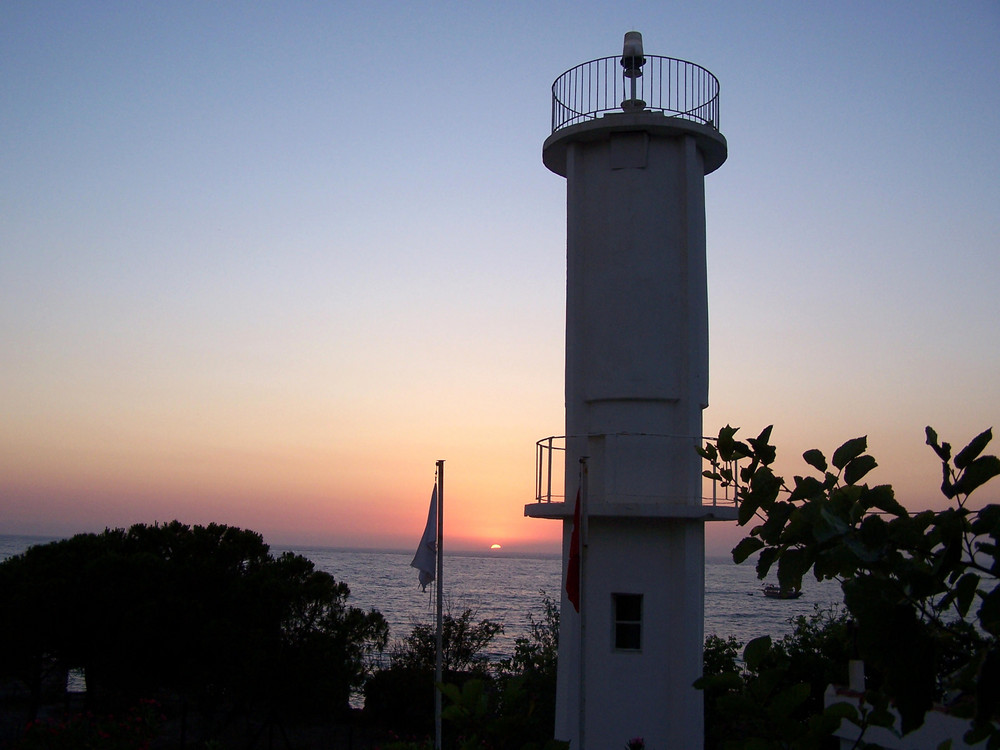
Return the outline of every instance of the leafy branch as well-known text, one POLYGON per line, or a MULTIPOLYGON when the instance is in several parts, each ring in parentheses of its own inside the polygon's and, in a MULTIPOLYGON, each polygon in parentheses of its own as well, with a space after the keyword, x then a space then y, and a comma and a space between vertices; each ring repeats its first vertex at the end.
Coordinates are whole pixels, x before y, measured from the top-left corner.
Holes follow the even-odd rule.
MULTIPOLYGON (((757 554, 757 575, 763 579, 775 565, 782 588, 800 589, 804 575, 811 572, 817 580, 834 579, 840 581, 846 606, 857 626, 856 649, 876 678, 879 690, 891 697, 900 714, 903 734, 920 726, 934 701, 948 700, 952 709, 973 720, 969 736, 1000 743, 1000 734, 991 722, 1000 715, 1000 664, 1000 632, 1000 506, 990 503, 976 510, 970 500, 972 493, 1000 474, 1000 458, 984 453, 992 439, 992 430, 983 431, 957 453, 928 426, 925 439, 942 463, 941 491, 950 504, 945 509, 911 512, 897 500, 892 486, 863 481, 878 464, 867 452, 867 437, 848 439, 827 458, 821 450, 807 450, 802 456, 811 471, 788 482, 772 470, 777 451, 771 443, 771 427, 744 441, 736 439, 738 429, 727 426, 699 452, 712 466, 703 474, 733 489, 739 506, 739 524, 750 527, 749 533, 732 551, 737 564, 757 554)), ((868 701, 873 706, 880 694, 869 690, 868 701)))

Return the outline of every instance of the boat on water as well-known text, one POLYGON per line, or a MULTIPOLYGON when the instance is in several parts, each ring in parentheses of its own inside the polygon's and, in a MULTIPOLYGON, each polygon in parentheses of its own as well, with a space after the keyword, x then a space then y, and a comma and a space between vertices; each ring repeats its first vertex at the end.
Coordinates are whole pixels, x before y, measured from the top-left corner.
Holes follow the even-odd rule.
POLYGON ((802 591, 798 589, 784 589, 777 585, 771 584, 762 585, 762 591, 765 597, 780 599, 796 599, 802 595, 802 591))

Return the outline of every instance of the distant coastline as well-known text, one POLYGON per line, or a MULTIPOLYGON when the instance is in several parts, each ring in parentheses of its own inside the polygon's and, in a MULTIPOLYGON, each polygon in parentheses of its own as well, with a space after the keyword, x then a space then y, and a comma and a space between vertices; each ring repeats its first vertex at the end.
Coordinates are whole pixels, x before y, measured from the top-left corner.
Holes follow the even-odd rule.
MULTIPOLYGON (((305 545, 287 544, 270 544, 271 551, 291 551, 302 554, 307 558, 309 550, 315 550, 325 552, 350 553, 394 554, 413 554, 414 549, 366 547, 329 546, 314 544, 305 545)), ((508 559, 531 559, 546 560, 559 559, 562 555, 557 552, 546 552, 458 549, 450 552, 446 547, 444 553, 445 557, 499 558, 508 559)))
MULTIPOLYGON (((302 544, 284 541, 273 543, 265 540, 272 553, 290 551, 301 554, 308 558, 310 551, 345 553, 412 554, 414 550, 396 547, 356 547, 310 543, 302 544)), ((21 553, 31 547, 67 539, 74 535, 0 534, 0 561, 21 553)), ((450 550, 445 546, 445 557, 461 557, 546 560, 559 559, 562 555, 558 552, 491 550, 477 550, 465 548, 450 550)))
MULTIPOLYGON (((289 551, 301 554, 308 558, 310 551, 348 553, 409 554, 414 550, 395 547, 380 548, 376 547, 355 547, 314 544, 300 544, 284 542, 274 543, 268 542, 271 551, 279 553, 289 551)), ((548 552, 458 549, 450 551, 445 547, 445 557, 499 558, 505 559, 550 560, 562 558, 561 552, 548 552)), ((21 553, 30 547, 71 538, 68 536, 57 536, 26 534, 0 534, 0 561, 21 553)), ((729 555, 710 555, 705 558, 706 564, 716 565, 723 564, 733 564, 729 555)))

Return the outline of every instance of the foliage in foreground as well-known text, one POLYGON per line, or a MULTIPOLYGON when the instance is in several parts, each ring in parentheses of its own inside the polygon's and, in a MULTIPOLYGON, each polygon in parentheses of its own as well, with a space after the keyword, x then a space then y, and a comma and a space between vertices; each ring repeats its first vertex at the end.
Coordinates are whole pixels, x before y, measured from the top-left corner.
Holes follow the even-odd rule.
MULTIPOLYGON (((407 637, 395 642, 391 649, 389 666, 372 674, 364 686, 366 716, 371 721, 407 735, 422 736, 433 729, 436 639, 434 625, 416 623, 407 637)), ((489 677, 490 665, 485 650, 503 630, 501 623, 486 619, 476 622, 474 610, 466 608, 457 617, 450 612, 444 614, 442 623, 443 677, 446 682, 462 683, 476 675, 489 677)))
MULTIPOLYGON (((523 723, 519 717, 504 709, 502 699, 498 707, 483 679, 471 679, 460 687, 453 684, 444 684, 439 686, 448 703, 441 716, 449 722, 449 726, 456 735, 455 739, 447 744, 457 750, 568 750, 569 743, 552 739, 552 723, 543 728, 539 727, 533 732, 525 732, 523 723)), ((513 689, 507 684, 503 691, 513 689)))
POLYGON ((823 697, 827 684, 845 684, 851 639, 850 617, 843 610, 816 610, 811 617, 800 616, 791 620, 793 631, 775 642, 768 636, 751 641, 746 647, 731 636, 726 640, 712 635, 706 639, 704 655, 704 677, 695 684, 705 691, 706 750, 723 750, 751 747, 764 748, 799 748, 806 750, 839 745, 827 739, 839 723, 839 715, 824 715, 823 697))
MULTIPOLYGON (((781 587, 799 589, 805 574, 840 581, 853 629, 849 643, 853 655, 864 661, 869 679, 862 712, 843 704, 826 714, 829 719, 845 718, 863 728, 869 724, 891 727, 890 703, 900 716, 902 735, 920 727, 934 703, 944 703, 953 714, 970 719, 967 743, 989 738, 988 747, 1000 747, 1000 647, 997 640, 1000 635, 1000 506, 991 503, 975 509, 969 495, 1000 473, 1000 459, 983 453, 993 436, 988 429, 955 454, 928 426, 925 437, 943 465, 941 491, 950 503, 945 510, 911 513, 896 500, 892 487, 861 482, 878 463, 868 454, 865 436, 846 441, 828 458, 818 450, 807 450, 802 457, 814 472, 793 478, 791 485, 771 470, 777 451, 770 443, 771 427, 746 442, 735 440, 736 428, 727 427, 701 453, 714 467, 705 475, 735 488, 741 526, 759 521, 732 552, 737 564, 758 552, 757 573, 763 579, 776 563, 781 587)), ((815 695, 806 683, 767 669, 774 645, 760 638, 748 644, 743 656, 749 668, 767 677, 752 697, 759 702, 757 710, 791 714, 815 695)), ((797 747, 784 741, 772 727, 756 727, 758 737, 746 736, 740 747, 797 747)), ((740 687, 732 677, 702 687, 750 691, 750 685, 740 687)), ((825 720, 821 714, 812 714, 818 724, 825 720)))
MULTIPOLYGON (((503 633, 502 623, 486 619, 474 622, 475 611, 467 607, 458 617, 448 613, 444 614, 442 622, 442 656, 443 670, 447 672, 484 672, 488 670, 488 657, 485 651, 497 635, 503 633)), ((391 653, 391 663, 393 667, 405 669, 425 669, 434 670, 436 655, 436 628, 431 624, 417 623, 403 641, 395 645, 391 653)))
POLYGON ((523 743, 538 742, 552 735, 555 723, 555 710, 558 645, 560 614, 557 604, 551 598, 543 596, 544 611, 540 620, 529 613, 529 632, 527 636, 516 638, 513 657, 500 663, 499 670, 502 688, 499 712, 506 717, 507 730, 523 743))
MULTIPOLYGON (((544 614, 539 620, 529 613, 529 633, 515 640, 514 654, 496 663, 488 663, 484 653, 503 626, 491 620, 473 621, 474 613, 467 609, 459 617, 445 616, 443 634, 446 669, 444 683, 436 687, 443 693, 446 747, 500 750, 563 749, 553 739, 559 616, 557 604, 543 594, 544 614)), ((407 735, 422 737, 433 729, 429 722, 433 715, 434 632, 432 627, 418 623, 408 637, 395 645, 391 667, 373 675, 366 688, 366 711, 375 721, 383 721, 407 735)), ((425 741, 399 744, 400 749, 422 747, 425 741)))

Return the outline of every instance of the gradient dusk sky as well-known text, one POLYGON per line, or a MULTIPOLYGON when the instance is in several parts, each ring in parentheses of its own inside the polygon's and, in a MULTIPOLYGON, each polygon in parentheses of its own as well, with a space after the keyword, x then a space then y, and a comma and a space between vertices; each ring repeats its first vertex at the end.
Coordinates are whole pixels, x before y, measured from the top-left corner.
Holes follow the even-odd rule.
MULTIPOLYGON (((981 2, 427 2, 3 2, 0 17, 0 533, 62 535, 152 521, 223 522, 259 530, 271 543, 406 548, 415 547, 425 520, 436 458, 447 459, 447 547, 556 551, 558 523, 522 518, 534 494, 534 442, 562 431, 566 183, 541 165, 553 79, 580 62, 620 52, 624 32, 641 30, 647 53, 691 59, 721 80, 721 130, 729 141, 730 160, 706 179, 711 331, 711 400, 705 434, 731 422, 752 435, 771 422, 785 471, 801 471, 800 453, 864 434, 881 466, 871 478, 893 484, 908 507, 939 506, 939 469, 922 433, 928 423, 955 444, 1000 421, 1000 3, 981 2)), ((740 534, 729 524, 709 529, 710 552, 724 552, 740 534)))

